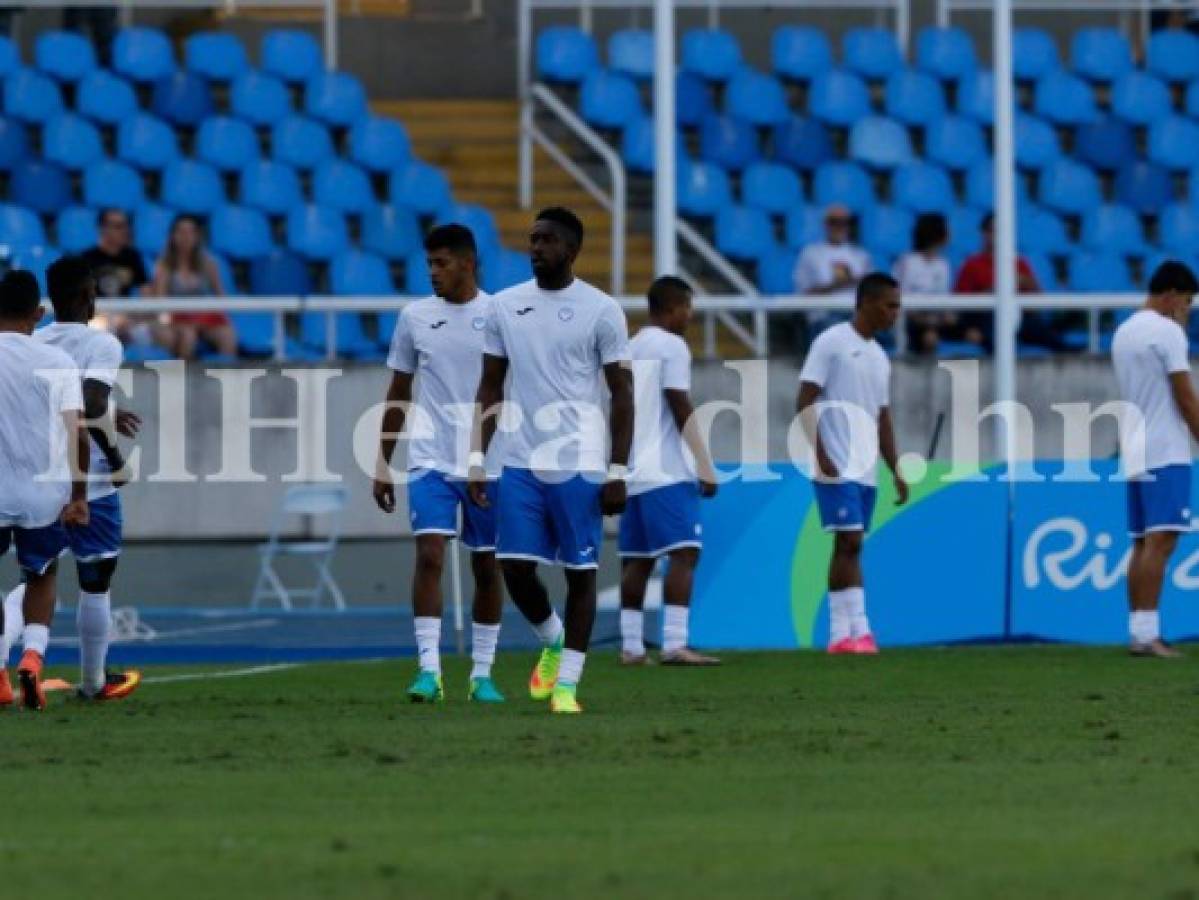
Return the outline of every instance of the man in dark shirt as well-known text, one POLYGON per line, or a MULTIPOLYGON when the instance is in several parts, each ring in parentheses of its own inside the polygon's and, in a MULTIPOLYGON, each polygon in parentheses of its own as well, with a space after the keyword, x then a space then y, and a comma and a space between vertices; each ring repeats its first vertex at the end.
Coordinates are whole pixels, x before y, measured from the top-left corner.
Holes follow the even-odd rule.
MULTIPOLYGON (((128 298, 140 287, 149 281, 141 253, 130 245, 130 223, 128 215, 120 209, 108 208, 100 211, 98 218, 98 245, 81 253, 91 268, 95 279, 98 297, 106 299, 128 298)), ((124 344, 136 343, 149 344, 153 342, 153 332, 156 322, 155 316, 121 316, 112 316, 108 322, 109 330, 116 334, 124 344)))

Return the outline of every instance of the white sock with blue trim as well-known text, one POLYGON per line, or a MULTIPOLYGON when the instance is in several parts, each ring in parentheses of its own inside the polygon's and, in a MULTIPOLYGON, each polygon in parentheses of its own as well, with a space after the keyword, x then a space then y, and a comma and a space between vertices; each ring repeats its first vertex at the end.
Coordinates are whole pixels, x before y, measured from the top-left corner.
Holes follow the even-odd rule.
POLYGON ((423 671, 428 671, 440 676, 441 672, 439 648, 441 629, 441 619, 437 617, 414 617, 414 630, 417 643, 419 667, 423 671))

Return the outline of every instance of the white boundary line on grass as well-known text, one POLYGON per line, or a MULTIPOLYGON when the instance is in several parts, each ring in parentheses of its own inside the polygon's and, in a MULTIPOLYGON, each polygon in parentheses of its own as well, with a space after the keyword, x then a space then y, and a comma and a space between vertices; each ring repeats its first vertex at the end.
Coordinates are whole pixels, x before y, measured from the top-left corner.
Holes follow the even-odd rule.
POLYGON ((302 667, 309 664, 303 663, 279 663, 238 669, 231 669, 194 673, 182 673, 174 675, 158 676, 150 676, 143 679, 143 684, 163 684, 193 681, 243 677, 247 676, 273 673, 302 667))

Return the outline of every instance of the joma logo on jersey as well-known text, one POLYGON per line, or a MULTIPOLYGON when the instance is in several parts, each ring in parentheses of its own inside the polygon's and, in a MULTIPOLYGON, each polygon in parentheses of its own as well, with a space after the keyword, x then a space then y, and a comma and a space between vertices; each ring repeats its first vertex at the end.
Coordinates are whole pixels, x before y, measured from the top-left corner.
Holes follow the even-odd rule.
POLYGON ((432 329, 438 329, 447 324, 447 320, 440 320, 431 324, 430 327, 432 329))
POLYGON ((523 316, 533 311, 533 307, 529 306, 522 309, 517 310, 516 313, 519 316, 523 316))

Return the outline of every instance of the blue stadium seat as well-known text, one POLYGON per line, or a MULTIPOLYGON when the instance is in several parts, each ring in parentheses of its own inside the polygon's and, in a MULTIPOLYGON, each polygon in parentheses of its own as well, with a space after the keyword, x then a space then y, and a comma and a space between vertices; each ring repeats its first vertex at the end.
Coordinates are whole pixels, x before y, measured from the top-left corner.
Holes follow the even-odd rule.
POLYGON ((757 260, 757 285, 760 291, 768 295, 786 295, 793 294, 795 290, 794 274, 798 257, 798 251, 785 246, 773 245, 757 260))
POLYGON ((131 211, 142 204, 144 197, 144 190, 141 177, 137 171, 125 163, 111 159, 101 159, 89 165, 83 172, 83 199, 85 204, 97 209, 116 208, 131 211))
POLYGON ((1030 114, 1017 112, 1014 124, 1014 139, 1016 163, 1021 168, 1039 170, 1061 158, 1062 154, 1057 130, 1050 124, 1030 114))
POLYGON ((376 205, 367 211, 363 219, 361 241, 363 248, 391 260, 402 260, 421 248, 421 233, 416 216, 410 209, 388 205, 376 205))
POLYGON ((693 29, 684 34, 681 47, 681 65, 684 70, 695 74, 709 81, 725 81, 733 75, 741 65, 742 57, 739 45, 735 37, 729 32, 719 29, 693 29))
POLYGON ((0 77, 5 77, 18 69, 21 65, 19 49, 12 39, 5 35, 0 35, 0 77))
POLYGON ((833 66, 832 48, 824 31, 815 27, 786 25, 775 29, 771 43, 771 60, 774 71, 782 77, 796 81, 808 81, 833 66))
POLYGON ((43 215, 52 215, 72 203, 71 177, 60 167, 40 159, 27 159, 14 167, 9 179, 7 200, 43 215))
POLYGON ((410 142, 406 131, 400 123, 393 119, 372 116, 362 120, 350 130, 348 145, 348 156, 354 162, 373 172, 389 172, 406 162, 411 154, 410 142))
POLYGON ((71 83, 77 82, 90 72, 96 68, 96 56, 91 43, 82 35, 68 31, 47 31, 40 34, 36 40, 34 56, 37 68, 60 81, 71 83))
POLYGON ((0 117, 0 171, 6 171, 10 170, 29 155, 29 142, 27 130, 22 123, 6 118, 0 117))
POLYGON ((958 84, 957 97, 957 109, 959 113, 985 125, 994 124, 995 100, 994 74, 989 70, 978 70, 964 76, 958 84))
POLYGON ((925 154, 928 160, 955 171, 967 169, 988 156, 987 141, 981 126, 974 120, 955 115, 949 115, 929 125, 925 138, 925 154))
POLYGON ((1145 255, 1147 248, 1143 227, 1139 216, 1130 208, 1116 204, 1103 204, 1083 217, 1080 239, 1081 246, 1086 249, 1130 256, 1145 255))
MULTIPOLYGON (((966 204, 974 208, 987 211, 992 211, 994 205, 993 160, 989 158, 978 162, 966 172, 964 190, 966 204)), ((1018 187, 1023 184, 1022 179, 1017 178, 1015 183, 1018 187)))
POLYGON ((330 267, 330 286, 333 294, 343 296, 356 296, 387 295, 395 292, 395 286, 392 280, 389 267, 384 258, 374 253, 357 250, 350 250, 333 258, 330 267))
POLYGON ((312 186, 313 200, 316 204, 348 214, 361 215, 377 203, 370 180, 365 171, 352 163, 341 159, 330 159, 318 166, 313 175, 312 186))
POLYGON ((258 158, 261 150, 257 135, 250 125, 239 119, 226 116, 215 116, 204 119, 195 138, 195 154, 198 159, 211 165, 223 172, 239 171, 258 158))
POLYGON ((354 76, 344 72, 321 72, 311 78, 306 85, 304 99, 306 114, 335 127, 349 127, 369 115, 365 90, 361 82, 354 76))
POLYGON ((909 210, 881 203, 865 211, 861 216, 859 233, 860 241, 873 255, 883 257, 893 257, 911 249, 912 233, 915 217, 909 210))
POLYGON ((768 215, 761 210, 734 205, 721 210, 716 216, 715 229, 715 243, 718 250, 729 258, 740 261, 755 261, 774 245, 773 228, 768 215))
POLYGON ((957 81, 978 67, 973 41, 963 29, 953 27, 945 28, 926 27, 918 33, 916 45, 916 64, 918 68, 946 81, 957 81))
POLYGON ((679 125, 686 128, 694 128, 699 126, 705 117, 715 111, 710 89, 702 79, 691 73, 680 71, 676 77, 676 118, 679 125))
POLYGON ((887 170, 892 169, 911 160, 913 156, 908 133, 904 126, 893 120, 877 116, 868 116, 856 122, 851 128, 849 136, 849 158, 873 168, 887 170))
POLYGON ((1096 208, 1101 203, 1101 193, 1098 178, 1091 169, 1075 161, 1064 158, 1049 165, 1042 171, 1039 182, 1038 200, 1048 208, 1066 215, 1082 215, 1096 208))
POLYGON ((579 110, 584 120, 595 127, 603 129, 620 129, 642 114, 641 96, 635 83, 631 78, 603 69, 595 69, 586 76, 582 84, 579 99, 579 110))
POLYGON ((985 214, 982 210, 969 206, 956 206, 946 215, 949 232, 949 253, 955 256, 966 256, 980 251, 982 246, 981 231, 981 223, 985 214))
POLYGON ((263 37, 260 48, 260 64, 262 69, 269 74, 291 83, 305 83, 323 69, 323 61, 321 49, 314 37, 307 32, 293 29, 277 29, 269 32, 263 37))
POLYGON ((13 267, 29 271, 36 279, 43 296, 48 295, 48 290, 46 274, 49 266, 62 256, 62 250, 56 247, 40 246, 19 247, 10 259, 13 267))
POLYGON ((844 204, 857 214, 874 205, 876 201, 872 180, 866 171, 855 163, 844 161, 834 161, 821 165, 815 172, 812 188, 813 203, 821 209, 833 203, 844 204))
POLYGON ((887 80, 884 96, 886 114, 908 125, 925 126, 944 115, 946 107, 944 89, 939 81, 926 73, 903 69, 895 73, 887 80))
POLYGON ((42 152, 45 159, 69 170, 80 170, 103 155, 103 147, 100 133, 87 119, 72 113, 60 113, 45 124, 42 133, 42 152))
POLYGON ((182 212, 205 215, 225 203, 224 185, 218 172, 208 164, 190 159, 182 158, 170 163, 163 172, 160 194, 164 204, 182 212))
POLYGON ((782 84, 774 77, 743 66, 731 78, 725 90, 725 111, 730 115, 759 126, 773 126, 785 121, 789 114, 786 96, 782 84))
POLYGON ((1145 67, 1148 72, 1168 82, 1188 82, 1199 77, 1199 38, 1187 30, 1161 29, 1153 32, 1150 36, 1147 45, 1145 67))
POLYGON ((819 120, 847 128, 870 113, 870 99, 868 87, 858 76, 843 70, 834 69, 815 77, 809 88, 808 105, 809 113, 819 120))
POLYGON ((61 93, 58 85, 54 80, 31 68, 22 68, 7 76, 4 81, 4 111, 7 116, 23 121, 35 123, 44 123, 61 112, 63 107, 61 93))
POLYGON ((1034 111, 1043 118, 1060 125, 1075 125, 1093 121, 1097 116, 1094 94, 1090 85, 1080 78, 1062 70, 1056 70, 1049 73, 1036 83, 1034 101, 1034 111))
POLYGON ((98 239, 97 211, 87 207, 71 206, 62 210, 57 216, 55 222, 55 230, 56 244, 68 253, 78 253, 95 246, 98 239))
POLYGON ((112 48, 112 67, 118 74, 137 82, 156 82, 169 76, 176 70, 170 41, 163 32, 152 28, 137 27, 123 29, 117 35, 112 48))
MULTIPOLYGON (((824 239, 824 210, 816 206, 807 206, 793 209, 787 216, 785 230, 787 247, 798 249, 824 239)), ((795 286, 792 282, 792 291, 795 286)))
POLYGON ((458 203, 452 205, 441 211, 437 217, 437 224, 457 223, 468 227, 474 236, 480 256, 489 256, 501 246, 498 227, 491 212, 484 207, 473 204, 458 203))
POLYGON ((854 27, 845 32, 842 38, 842 65, 869 80, 883 80, 904 67, 903 57, 893 31, 874 27, 854 27))
POLYGON ((539 77, 549 82, 575 84, 582 82, 586 75, 599 66, 599 55, 594 41, 590 35, 575 27, 560 26, 543 29, 538 35, 536 43, 536 69, 539 77))
POLYGON ((1106 117, 1095 122, 1079 126, 1075 133, 1075 155, 1081 161, 1101 171, 1113 172, 1122 169, 1137 159, 1136 139, 1132 128, 1122 120, 1112 117, 1106 117))
POLYGON ((417 159, 411 159, 402 167, 393 172, 389 184, 389 196, 391 204, 411 210, 422 215, 433 216, 453 203, 448 179, 442 170, 417 159))
POLYGON ((722 166, 727 169, 737 171, 742 169, 759 158, 758 136, 754 127, 744 121, 727 116, 713 114, 706 118, 700 128, 700 155, 704 159, 722 166))
POLYGON ((291 115, 279 121, 272 129, 271 148, 274 159, 300 169, 311 169, 335 155, 332 140, 327 129, 320 123, 299 115, 291 115))
POLYGON ((185 65, 191 71, 211 81, 224 82, 232 82, 248 69, 248 61, 245 49, 241 42, 235 35, 225 32, 212 31, 196 33, 190 36, 185 42, 185 65))
POLYGON ((1194 253, 1199 244, 1199 210, 1191 203, 1172 203, 1162 211, 1159 220, 1159 240, 1165 250, 1175 252, 1194 253))
POLYGON ((137 96, 129 83, 105 70, 95 70, 85 77, 78 86, 76 98, 76 110, 96 121, 115 126, 134 114, 139 110, 137 96))
POLYGON ((1117 172, 1114 182, 1114 198, 1117 202, 1133 208, 1141 215, 1156 215, 1173 200, 1174 192, 1172 177, 1168 171, 1142 160, 1137 160, 1117 172))
POLYGON ((1132 54, 1128 40, 1121 32, 1113 28, 1089 27, 1076 30, 1071 41, 1071 66, 1075 72, 1091 80, 1101 82, 1113 82, 1133 68, 1132 54))
POLYGON ((312 286, 308 264, 299 256, 289 251, 279 248, 266 255, 255 259, 249 265, 249 287, 251 294, 259 296, 309 296, 312 292, 312 286))
POLYGON ((528 254, 504 248, 500 250, 493 258, 484 261, 482 275, 484 289, 491 294, 531 280, 533 276, 528 254))
POLYGON ((282 216, 292 208, 304 203, 299 178, 292 167, 274 160, 260 159, 249 164, 240 174, 239 187, 239 197, 242 204, 273 216, 282 216))
POLYGON ((1128 263, 1124 257, 1103 253, 1077 251, 1069 257, 1067 268, 1068 273, 1067 280, 1070 291, 1081 293, 1113 293, 1130 292, 1135 289, 1128 263))
POLYGON ((284 83, 275 77, 253 70, 249 70, 238 76, 231 86, 229 101, 231 113, 258 127, 270 127, 286 117, 292 112, 290 93, 284 83))
POLYGON ((1034 276, 1043 291, 1050 293, 1059 292, 1063 289, 1054 265, 1049 256, 1038 253, 1023 253, 1025 260, 1033 271, 1034 276))
POLYGON ((1191 204, 1199 208, 1199 167, 1190 172, 1187 182, 1187 198, 1191 204))
POLYGON ((133 212, 132 220, 133 232, 133 244, 142 253, 157 256, 165 247, 171 225, 176 214, 172 209, 155 203, 144 203, 133 212))
POLYGON ((312 260, 327 261, 348 248, 349 240, 345 218, 340 212, 313 204, 294 208, 288 215, 286 225, 287 245, 294 251, 312 260))
POLYGON ((947 213, 955 204, 952 182, 947 172, 938 166, 923 162, 913 162, 900 167, 892 175, 891 195, 893 203, 918 213, 935 212, 947 213))
POLYGON ((1186 117, 1175 115, 1154 122, 1149 128, 1147 150, 1148 160, 1173 171, 1190 169, 1196 162, 1196 149, 1199 145, 1199 124, 1186 117))
POLYGON ((412 255, 405 263, 405 281, 403 291, 407 295, 415 297, 426 296, 432 293, 432 288, 428 272, 426 256, 422 250, 412 255))
POLYGON ((649 31, 638 29, 624 29, 613 33, 609 38, 607 46, 608 65, 612 70, 640 81, 647 81, 653 78, 655 50, 653 34, 649 31))
POLYGON ((232 259, 242 261, 269 254, 274 246, 269 223, 261 211, 251 208, 227 203, 212 211, 208 229, 212 249, 232 259))
POLYGON ((1038 28, 1016 28, 1013 33, 1012 65, 1014 78, 1020 81, 1035 81, 1059 67, 1059 56, 1056 41, 1048 32, 1038 28))
POLYGON ((1184 103, 1185 112, 1190 116, 1194 118, 1199 118, 1199 80, 1189 85, 1186 91, 1184 103))
POLYGON ((729 179, 725 170, 715 164, 703 161, 688 161, 677 168, 677 206, 683 215, 700 218, 709 218, 733 203, 729 179))
POLYGON ((805 170, 811 170, 834 158, 835 154, 831 138, 825 126, 816 120, 794 116, 775 127, 773 135, 773 146, 775 158, 793 167, 805 170))
POLYGON ((751 165, 743 172, 741 182, 741 200, 744 205, 782 216, 803 202, 802 184, 797 173, 791 167, 771 162, 759 162, 751 165))
POLYGON ((1139 71, 1132 71, 1124 75, 1113 84, 1111 96, 1111 108, 1115 114, 1126 121, 1138 125, 1147 125, 1170 114, 1172 103, 1169 88, 1161 81, 1152 75, 1139 71))
POLYGON ((156 115, 181 127, 192 128, 199 126, 202 121, 213 113, 214 107, 208 83, 202 78, 184 70, 180 70, 171 75, 156 82, 154 86, 151 103, 151 110, 156 115))
POLYGON ((47 241, 41 221, 35 213, 24 207, 7 203, 0 203, 0 243, 16 248, 46 245, 47 241))
POLYGON ((117 157, 123 161, 143 170, 160 171, 180 156, 175 131, 164 122, 147 113, 137 113, 119 123, 117 131, 117 157))
MULTIPOLYGON (((366 335, 363 328, 361 314, 356 312, 335 313, 336 342, 335 351, 338 357, 356 359, 373 359, 379 355, 377 346, 366 335)), ((305 312, 300 315, 300 337, 305 347, 319 354, 327 354, 328 314, 323 312, 305 312)))
MULTIPOLYGON (((620 139, 620 154, 626 168, 632 172, 644 174, 653 173, 656 164, 655 155, 654 122, 649 115, 640 115, 625 126, 620 139)), ((685 139, 680 134, 677 145, 680 150, 685 146, 685 139)))
POLYGON ((1058 215, 1043 207, 1031 202, 1018 204, 1016 214, 1017 247, 1020 252, 1060 255, 1070 251, 1072 244, 1065 223, 1058 215))

